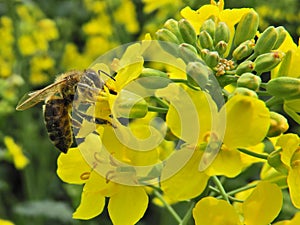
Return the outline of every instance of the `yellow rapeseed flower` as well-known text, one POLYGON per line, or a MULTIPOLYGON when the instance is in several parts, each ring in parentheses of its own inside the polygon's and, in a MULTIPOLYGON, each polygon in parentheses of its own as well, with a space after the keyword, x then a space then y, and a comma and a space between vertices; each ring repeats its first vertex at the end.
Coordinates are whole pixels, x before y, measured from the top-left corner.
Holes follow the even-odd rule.
POLYGON ((29 161, 25 155, 24 155, 20 146, 15 143, 12 137, 6 136, 4 138, 4 142, 9 153, 12 157, 14 164, 17 169, 24 169, 29 162, 29 161))
POLYGON ((195 220, 195 225, 212 225, 210 224, 219 225, 229 224, 240 225, 244 224, 251 225, 263 225, 270 224, 276 217, 279 213, 282 205, 282 194, 280 189, 277 185, 266 182, 260 182, 250 195, 242 204, 242 216, 237 212, 234 207, 224 200, 220 200, 212 197, 206 197, 202 199, 198 202, 193 210, 193 216, 195 220))

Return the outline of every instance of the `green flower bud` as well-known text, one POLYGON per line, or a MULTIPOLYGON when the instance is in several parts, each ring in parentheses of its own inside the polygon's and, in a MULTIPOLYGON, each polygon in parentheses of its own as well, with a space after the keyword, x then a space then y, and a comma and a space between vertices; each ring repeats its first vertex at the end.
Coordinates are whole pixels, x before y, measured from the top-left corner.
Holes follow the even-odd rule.
POLYGON ((168 77, 168 74, 158 70, 150 68, 144 68, 138 79, 135 80, 144 87, 150 89, 158 89, 166 87, 170 82, 171 82, 168 77))
POLYGON ((207 31, 211 37, 214 37, 215 33, 215 24, 214 20, 210 19, 209 19, 205 21, 204 21, 200 29, 200 33, 202 31, 207 31))
POLYGON ((225 41, 227 43, 229 42, 230 36, 230 30, 226 23, 224 22, 219 22, 216 28, 215 33, 214 39, 215 43, 218 43, 220 41, 225 41))
POLYGON ((195 47, 191 45, 186 43, 183 43, 179 45, 179 54, 182 59, 186 62, 188 63, 189 62, 197 61, 198 59, 198 55, 197 51, 195 47))
POLYGON ((187 78, 187 79, 192 85, 197 86, 198 86, 203 89, 206 85, 208 81, 210 72, 209 71, 208 67, 203 64, 199 62, 189 62, 186 68, 187 78))
POLYGON ((278 136, 283 133, 287 131, 289 127, 289 125, 287 119, 283 116, 282 115, 275 112, 270 112, 270 120, 271 118, 269 130, 267 136, 270 137, 274 137, 278 136))
POLYGON ((234 39, 234 46, 238 46, 241 43, 247 40, 250 40, 254 38, 256 34, 258 28, 259 22, 259 17, 257 13, 253 10, 251 10, 251 11, 244 15, 241 19, 237 26, 234 39))
POLYGON ((232 55, 235 60, 240 60, 245 58, 249 56, 250 56, 250 55, 253 51, 255 45, 252 40, 248 40, 242 43, 234 50, 232 55))
POLYGON ((218 64, 220 60, 220 58, 218 52, 214 51, 211 51, 207 53, 205 58, 204 60, 207 65, 211 68, 213 68, 218 65, 218 64))
POLYGON ((179 41, 175 34, 173 34, 170 30, 163 28, 161 29, 160 29, 156 32, 156 36, 158 40, 167 42, 171 42, 177 44, 179 44, 179 41))
POLYGON ((196 43, 197 37, 196 33, 192 25, 185 19, 181 19, 178 23, 179 30, 183 39, 186 43, 194 45, 196 43))
POLYGON ((300 80, 299 78, 287 77, 279 77, 272 79, 267 83, 266 88, 267 92, 274 96, 286 99, 291 99, 300 98, 300 80))
POLYGON ((168 29, 162 28, 163 29, 159 29, 156 33, 156 36, 159 41, 160 41, 159 44, 164 50, 172 55, 177 56, 178 54, 178 47, 179 41, 175 35, 170 31, 168 29))
POLYGON ((210 52, 209 51, 208 49, 202 49, 200 53, 201 58, 204 59, 205 59, 206 55, 210 52))
POLYGON ((199 40, 201 47, 207 49, 212 50, 213 46, 213 40, 209 33, 206 31, 201 31, 199 35, 199 40))
POLYGON ((258 76, 248 72, 242 74, 237 81, 237 86, 240 87, 244 87, 252 90, 257 91, 260 86, 261 82, 261 78, 258 76))
POLYGON ((229 99, 234 96, 237 95, 249 96, 251 97, 258 98, 258 97, 255 91, 251 90, 247 88, 241 87, 237 87, 231 95, 229 95, 228 99, 229 97, 229 99))
POLYGON ((287 32, 283 26, 280 26, 276 28, 277 33, 278 35, 277 40, 275 44, 272 49, 278 49, 284 41, 287 35, 287 32))
POLYGON ((252 72, 254 70, 255 64, 251 61, 247 60, 243 62, 238 65, 236 69, 236 74, 239 75, 240 75, 247 72, 252 72))
POLYGON ((173 19, 169 19, 164 23, 163 27, 169 30, 170 31, 176 36, 180 43, 184 42, 180 32, 179 30, 178 21, 177 21, 173 19))
POLYGON ((270 52, 272 53, 267 53, 260 55, 255 59, 254 64, 255 62, 255 66, 254 70, 258 72, 259 73, 261 73, 269 71, 276 67, 282 60, 283 56, 284 58, 284 53, 278 52, 270 52))
POLYGON ((286 175, 288 174, 288 169, 286 165, 281 161, 281 150, 276 150, 278 151, 273 151, 270 155, 269 153, 268 160, 268 164, 278 171, 279 172, 286 175))
POLYGON ((220 41, 216 44, 215 49, 221 56, 226 52, 228 45, 225 41, 220 41))
POLYGON ((288 50, 285 54, 285 55, 280 65, 280 67, 277 74, 278 77, 285 76, 286 73, 290 68, 292 58, 293 50, 288 50))
POLYGON ((141 97, 132 92, 130 92, 126 90, 122 90, 118 96, 114 104, 114 110, 116 114, 116 117, 120 117, 132 119, 130 118, 142 118, 147 114, 148 110, 148 106, 146 101, 141 97))
POLYGON ((270 26, 264 31, 258 39, 254 48, 255 53, 256 53, 259 55, 265 53, 266 53, 272 50, 277 40, 278 35, 276 29, 272 26, 270 26))

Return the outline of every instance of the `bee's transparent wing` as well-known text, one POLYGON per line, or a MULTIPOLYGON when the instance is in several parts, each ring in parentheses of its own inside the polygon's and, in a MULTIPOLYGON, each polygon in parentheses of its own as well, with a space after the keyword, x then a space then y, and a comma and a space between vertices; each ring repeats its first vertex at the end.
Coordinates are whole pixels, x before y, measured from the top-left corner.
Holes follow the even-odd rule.
POLYGON ((30 92, 24 95, 19 102, 16 108, 16 110, 25 110, 31 107, 44 100, 49 96, 53 95, 58 92, 59 85, 60 86, 66 80, 61 80, 61 81, 54 83, 40 90, 34 91, 35 92, 30 92))

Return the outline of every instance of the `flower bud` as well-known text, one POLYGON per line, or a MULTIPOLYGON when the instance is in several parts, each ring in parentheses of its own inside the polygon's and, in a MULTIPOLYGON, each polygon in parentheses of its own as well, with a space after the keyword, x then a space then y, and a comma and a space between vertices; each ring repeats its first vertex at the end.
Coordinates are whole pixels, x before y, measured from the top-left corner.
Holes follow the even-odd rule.
POLYGON ((287 32, 283 26, 280 26, 276 28, 277 33, 278 35, 277 40, 275 44, 272 49, 278 49, 284 41, 287 35, 287 32))
POLYGON ((225 41, 227 43, 229 42, 230 36, 230 30, 226 23, 224 22, 219 22, 216 28, 215 33, 214 39, 215 43, 218 43, 220 41, 225 41))
POLYGON ((203 89, 206 85, 208 81, 210 72, 207 66, 199 62, 189 62, 186 68, 187 78, 187 79, 192 85, 197 86, 198 86, 203 89))
POLYGON ((229 99, 234 96, 237 95, 249 96, 251 97, 258 98, 257 94, 254 91, 247 88, 241 87, 237 87, 232 94, 229 95, 229 99))
POLYGON ((216 44, 215 49, 221 56, 226 52, 228 45, 225 41, 220 41, 216 44))
POLYGON ((278 136, 283 133, 286 132, 289 127, 289 125, 287 119, 283 116, 282 115, 275 112, 270 112, 270 120, 271 118, 269 130, 267 136, 268 137, 274 137, 278 136))
POLYGON ((253 51, 253 49, 255 45, 252 40, 248 40, 242 43, 234 50, 232 55, 235 60, 240 60, 245 58, 249 56, 250 56, 250 55, 253 51))
POLYGON ((177 21, 173 19, 169 19, 164 23, 163 27, 169 30, 170 31, 176 36, 180 43, 184 42, 180 32, 179 29, 178 25, 178 21, 177 21))
POLYGON ((220 58, 218 52, 214 51, 209 51, 206 55, 206 56, 204 60, 208 67, 209 66, 211 68, 213 68, 218 65, 220 58))
POLYGON ((207 19, 209 20, 204 21, 200 29, 200 33, 202 31, 207 31, 211 37, 214 37, 215 33, 215 22, 211 19, 207 19))
POLYGON ((168 74, 158 70, 150 68, 143 68, 142 72, 139 77, 139 78, 135 80, 144 87, 150 89, 158 89, 166 87, 171 81, 169 80, 168 75, 168 74))
POLYGON ((172 55, 177 56, 178 54, 178 47, 179 41, 175 35, 170 31, 168 29, 162 28, 163 29, 159 29, 156 33, 156 36, 159 41, 159 45, 167 52, 172 55))
POLYGON ((252 72, 254 70, 255 64, 251 61, 247 60, 243 62, 238 65, 236 69, 236 74, 239 75, 240 75, 247 72, 252 72))
POLYGON ((212 50, 213 46, 213 40, 209 33, 206 31, 201 31, 199 35, 199 41, 202 48, 212 50))
POLYGON ((253 10, 251 10, 251 11, 244 15, 243 16, 237 26, 234 39, 234 46, 237 46, 244 41, 253 39, 256 34, 258 28, 259 22, 259 17, 257 13, 253 10))
POLYGON ((205 58, 209 51, 208 49, 202 49, 200 53, 201 58, 204 59, 205 59, 205 58))
POLYGON ((283 56, 284 58, 284 53, 278 52, 270 52, 272 53, 267 53, 260 55, 255 59, 254 64, 255 62, 255 66, 254 70, 259 73, 261 73, 269 71, 276 67, 282 60, 283 56))
POLYGON ((163 28, 161 29, 160 29, 156 32, 156 36, 158 40, 167 42, 171 42, 177 44, 179 44, 179 40, 178 39, 170 30, 163 28))
POLYGON ((141 96, 137 95, 134 93, 126 90, 122 90, 115 101, 113 108, 117 118, 121 117, 126 118, 140 118, 144 117, 147 113, 148 111, 148 107, 147 103, 141 96))
POLYGON ((197 51, 195 47, 191 45, 186 43, 183 43, 179 45, 179 54, 180 56, 184 61, 188 63, 189 62, 197 61, 198 59, 198 55, 197 51))
POLYGON ((261 78, 258 76, 248 72, 242 74, 237 81, 237 86, 240 87, 244 87, 255 91, 258 90, 259 87, 261 83, 261 78))
POLYGON ((276 29, 272 26, 270 26, 264 31, 258 39, 254 48, 255 53, 256 53, 259 55, 265 53, 266 53, 272 50, 277 40, 278 35, 276 29))
POLYGON ((288 174, 288 169, 286 165, 281 161, 281 149, 280 151, 276 150, 278 151, 274 151, 269 154, 268 159, 268 164, 279 172, 286 175, 288 174))
POLYGON ((186 43, 194 45, 196 43, 197 37, 196 33, 192 25, 185 19, 181 19, 178 23, 179 30, 183 39, 186 43))
POLYGON ((286 99, 291 99, 300 98, 300 80, 299 78, 287 77, 279 77, 272 79, 267 83, 266 88, 267 92, 272 95, 278 97, 280 97, 286 99))

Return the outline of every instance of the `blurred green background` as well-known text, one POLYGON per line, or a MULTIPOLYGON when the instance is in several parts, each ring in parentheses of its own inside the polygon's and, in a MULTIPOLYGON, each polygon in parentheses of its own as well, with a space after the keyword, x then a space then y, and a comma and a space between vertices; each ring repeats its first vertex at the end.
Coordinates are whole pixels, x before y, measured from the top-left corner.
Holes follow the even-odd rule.
MULTIPOLYGON (((107 218, 107 212, 90 221, 77 221, 71 219, 71 214, 78 204, 80 199, 81 187, 63 184, 56 175, 56 159, 59 153, 50 142, 44 125, 42 111, 42 104, 23 112, 15 112, 15 107, 23 94, 29 91, 39 89, 53 82, 57 74, 72 69, 83 69, 88 67, 97 57, 118 45, 142 39, 147 32, 154 33, 169 18, 180 18, 180 10, 187 5, 194 9, 198 9, 202 5, 210 1, 196 0, 167 0, 163 1, 145 0, 114 0, 110 1, 76 0, 53 0, 49 1, 39 0, 32 1, 12 0, 0 0, 0 219, 7 219, 18 225, 76 224, 111 224, 107 218)), ((256 0, 227 0, 224 8, 243 7, 254 7, 260 15, 260 30, 270 25, 278 26, 282 24, 290 33, 297 43, 300 32, 300 1, 296 0, 275 1, 271 0, 260 1, 256 0)), ((158 207, 151 205, 143 219, 139 224, 171 224, 168 214, 158 207)), ((185 205, 179 205, 178 211, 185 205)))

